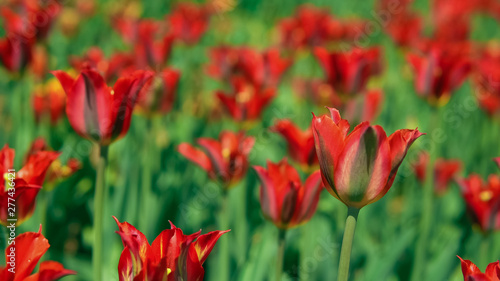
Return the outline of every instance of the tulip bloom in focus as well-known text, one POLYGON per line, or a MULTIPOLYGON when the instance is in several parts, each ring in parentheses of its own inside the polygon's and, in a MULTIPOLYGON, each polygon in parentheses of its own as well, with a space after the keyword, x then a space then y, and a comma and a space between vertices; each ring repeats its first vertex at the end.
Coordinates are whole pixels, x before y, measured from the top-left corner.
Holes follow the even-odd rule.
POLYGON ((267 170, 259 166, 253 166, 258 175, 262 184, 260 190, 260 199, 262 211, 265 217, 281 229, 289 229, 309 221, 314 214, 317 206, 322 188, 320 171, 312 172, 303 185, 298 173, 288 162, 286 158, 276 164, 268 161, 267 164, 267 170))
MULTIPOLYGON (((453 159, 448 160, 440 158, 436 160, 434 168, 434 181, 435 191, 438 195, 442 195, 446 191, 449 184, 454 178, 461 169, 462 168, 462 164, 459 160, 453 159)), ((415 173, 419 182, 423 184, 426 178, 426 171, 429 160, 429 156, 428 153, 422 153, 419 157, 418 161, 413 167, 415 173)))
POLYGON ((16 237, 14 245, 7 247, 6 252, 6 259, 8 262, 11 248, 15 248, 16 260, 15 273, 9 272, 9 269, 13 269, 7 263, 7 267, 0 267, 0 280, 5 281, 53 281, 58 280, 64 276, 76 274, 76 272, 64 268, 62 264, 54 261, 45 261, 41 262, 37 273, 32 274, 36 266, 41 258, 46 252, 50 246, 47 239, 41 234, 41 225, 38 232, 29 232, 23 233, 16 237))
POLYGON ((464 281, 500 281, 500 265, 499 261, 490 263, 483 274, 476 265, 469 260, 464 260, 458 256, 461 261, 461 265, 464 281))
POLYGON ((8 198, 12 198, 9 194, 8 188, 15 188, 14 196, 16 207, 15 218, 17 218, 17 225, 21 224, 26 220, 30 218, 34 211, 35 207, 35 199, 44 181, 47 170, 60 154, 59 152, 41 151, 30 155, 21 170, 16 170, 15 181, 10 181, 11 176, 6 172, 13 167, 15 151, 6 145, 0 150, 0 170, 5 172, 5 180, 0 181, 0 223, 4 225, 8 224, 7 219, 14 218, 8 214, 8 198))
POLYGON ((204 270, 202 266, 218 240, 221 236, 229 231, 213 231, 200 236, 201 231, 188 235, 183 234, 182 230, 171 223, 171 229, 162 231, 153 242, 150 246, 144 234, 127 222, 121 223, 113 216, 120 229, 117 232, 121 237, 124 247, 118 264, 119 278, 120 281, 155 281, 162 280, 173 281, 177 280, 194 281, 203 280, 204 274, 204 270))
POLYGON ((407 61, 412 65, 415 78, 415 88, 418 95, 425 99, 433 106, 445 105, 449 100, 453 91, 457 89, 463 82, 471 69, 471 65, 468 59, 461 49, 461 46, 456 46, 450 47, 443 44, 438 44, 429 47, 423 56, 415 54, 408 54, 407 61))
POLYGON ((288 153, 292 159, 301 165, 305 170, 309 170, 310 168, 315 167, 318 163, 318 161, 314 144, 314 139, 312 130, 310 127, 304 131, 299 128, 291 121, 286 119, 277 121, 271 129, 276 132, 280 134, 284 137, 288 144, 288 153))
POLYGON ((241 132, 237 134, 229 131, 223 131, 220 135, 218 140, 207 138, 199 138, 197 142, 204 150, 198 149, 187 143, 183 143, 179 145, 178 150, 182 155, 199 166, 208 173, 209 177, 214 180, 219 180, 223 183, 225 188, 229 188, 240 180, 245 174, 248 168, 248 156, 256 140, 252 137, 247 137, 241 132))
POLYGON ((94 70, 90 69, 86 69, 75 79, 63 71, 56 71, 52 72, 60 82, 67 96, 66 113, 71 125, 76 132, 83 137, 97 142, 101 145, 107 145, 123 137, 127 132, 129 128, 133 109, 139 94, 143 87, 150 81, 153 76, 153 72, 140 70, 129 76, 118 79, 113 88, 107 86, 102 76, 94 70))
POLYGON ((416 129, 412 130, 405 129, 396 131, 388 137, 382 127, 376 125, 371 127, 368 122, 363 122, 357 126, 349 133, 350 126, 347 120, 342 119, 337 109, 330 108, 330 116, 324 115, 320 117, 314 116, 312 123, 316 149, 320 165, 324 185, 332 195, 349 207, 353 207, 359 209, 382 198, 391 187, 399 167, 412 143, 423 134, 416 129))
POLYGON ((468 208, 471 212, 474 221, 478 223, 484 232, 500 229, 500 176, 493 174, 489 176, 487 181, 484 181, 479 175, 473 174, 466 178, 458 181, 462 191, 462 195, 466 203, 468 208))
POLYGON ((326 80, 334 89, 337 93, 344 95, 354 95, 360 93, 365 89, 368 82, 371 77, 379 74, 381 70, 381 57, 379 48, 361 49, 357 48, 346 52, 334 52, 330 53, 324 48, 318 47, 314 49, 314 54, 326 74, 326 80))

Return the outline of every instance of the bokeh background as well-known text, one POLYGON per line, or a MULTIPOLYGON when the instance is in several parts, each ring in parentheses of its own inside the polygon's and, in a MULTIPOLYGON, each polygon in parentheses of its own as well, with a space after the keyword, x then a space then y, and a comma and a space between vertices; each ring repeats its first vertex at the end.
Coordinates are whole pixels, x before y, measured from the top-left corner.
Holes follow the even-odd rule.
MULTIPOLYGON (((277 162, 287 155, 287 143, 281 136, 268 130, 278 119, 289 118, 304 129, 310 125, 312 113, 325 114, 326 109, 299 95, 296 85, 297 80, 324 77, 322 69, 310 50, 303 50, 293 56, 293 65, 285 74, 277 89, 277 96, 252 126, 243 126, 220 111, 215 92, 221 89, 229 90, 227 82, 218 81, 207 75, 205 66, 210 62, 209 49, 222 45, 246 46, 260 50, 280 45, 279 21, 294 15, 297 8, 305 3, 326 9, 336 18, 344 20, 364 20, 376 22, 376 1, 217 0, 220 10, 211 16, 208 30, 195 45, 175 44, 167 65, 180 71, 181 76, 172 110, 167 114, 150 118, 135 113, 127 136, 112 145, 107 173, 110 192, 106 205, 105 234, 105 260, 106 280, 118 280, 117 265, 123 247, 112 215, 137 227, 152 241, 162 230, 169 228, 169 220, 189 234, 203 228, 203 233, 218 229, 218 212, 222 196, 221 188, 209 179, 204 171, 180 155, 176 148, 182 142, 194 143, 199 136, 217 138, 221 130, 243 130, 257 139, 249 158, 250 164, 265 166, 266 160, 277 162), (151 185, 146 208, 141 208, 144 185, 151 185), (151 177, 145 176, 144 169, 150 171, 151 177)), ((447 105, 434 109, 415 93, 412 70, 405 57, 408 50, 400 47, 379 27, 360 41, 361 47, 378 46, 382 48, 382 74, 370 80, 368 88, 382 89, 385 98, 373 123, 382 125, 388 134, 400 128, 417 128, 427 134, 414 144, 400 170, 393 186, 384 198, 361 211, 352 257, 352 280, 409 280, 418 238, 423 190, 412 169, 420 151, 427 150, 439 157, 459 159, 464 165, 458 177, 476 173, 484 178, 499 171, 490 159, 500 155, 500 122, 478 107, 473 80, 469 78, 456 90, 447 105)), ((81 168, 69 177, 45 186, 38 196, 34 216, 17 228, 18 233, 38 230, 40 223, 51 246, 44 259, 56 260, 79 273, 62 280, 91 280, 92 208, 97 148, 95 144, 78 136, 64 117, 53 125, 46 118, 36 123, 32 99, 36 88, 53 78, 49 73, 40 79, 31 74, 17 75, 0 66, 0 142, 16 149, 15 167, 20 167, 33 139, 44 137, 51 148, 62 152, 61 163, 73 157, 81 161, 81 168)), ((98 46, 107 57, 117 51, 128 51, 130 47, 112 26, 113 14, 123 10, 136 16, 161 20, 181 1, 154 0, 128 1, 94 0, 92 12, 85 15, 74 1, 66 1, 46 41, 48 69, 71 69, 68 58, 85 54, 91 47, 98 46)), ((481 269, 498 258, 500 251, 500 235, 494 232, 486 237, 470 219, 458 185, 452 181, 444 195, 435 197, 431 235, 425 246, 429 249, 424 280, 463 280, 457 255, 473 260, 481 269)), ((270 280, 274 273, 277 228, 262 216, 259 201, 259 181, 254 171, 250 168, 244 179, 228 192, 231 232, 222 237, 230 246, 231 280, 270 280)), ((309 223, 288 231, 284 271, 286 280, 333 280, 336 275, 346 211, 343 204, 324 191, 317 212, 309 223)), ((477 12, 471 16, 469 38, 478 44, 488 44, 500 38, 499 19, 490 14, 477 12)), ((424 36, 433 36, 432 1, 417 0, 410 5, 424 20, 424 36)), ((217 280, 218 243, 205 264, 205 280, 217 280)), ((0 37, 5 36, 5 29, 0 28, 0 37)))

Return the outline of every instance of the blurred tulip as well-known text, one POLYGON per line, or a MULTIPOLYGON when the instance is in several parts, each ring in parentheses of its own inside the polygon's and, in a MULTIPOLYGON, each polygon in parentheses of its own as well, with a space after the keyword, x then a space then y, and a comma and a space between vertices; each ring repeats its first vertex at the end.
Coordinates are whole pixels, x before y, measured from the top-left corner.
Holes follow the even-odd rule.
POLYGON ((57 79, 51 77, 45 84, 39 85, 35 88, 33 96, 33 106, 35 118, 38 123, 42 120, 44 116, 50 116, 50 121, 52 125, 56 125, 62 116, 63 116, 66 103, 66 97, 64 91, 61 86, 57 79))
POLYGON ((253 121, 260 118, 262 111, 272 100, 276 94, 275 88, 268 88, 261 90, 253 85, 248 83, 243 79, 234 78, 233 81, 233 91, 230 96, 221 91, 216 92, 217 97, 228 112, 235 121, 253 121))
POLYGON ((103 76, 106 82, 115 82, 120 76, 133 74, 136 68, 133 56, 129 54, 120 52, 114 52, 109 59, 105 57, 101 49, 97 47, 92 47, 81 57, 72 56, 69 60, 72 67, 78 71, 82 71, 89 68, 94 68, 103 76))
POLYGON ((500 281, 500 265, 499 261, 491 263, 487 266, 485 273, 482 273, 476 265, 469 260, 463 260, 461 257, 457 256, 461 261, 461 265, 464 281, 500 281))
POLYGON ((373 122, 376 118, 381 110, 382 105, 384 96, 382 90, 368 90, 363 93, 355 97, 348 99, 346 103, 342 107, 347 120, 356 121, 359 123, 364 121, 373 122))
MULTIPOLYGON (((72 175, 81 168, 81 163, 77 159, 73 158, 68 159, 65 165, 57 158, 52 163, 46 173, 46 177, 45 183, 44 190, 50 190, 51 186, 53 189, 53 184, 60 180, 70 177, 72 175)), ((35 157, 37 153, 44 152, 50 152, 51 150, 47 144, 44 138, 38 138, 33 141, 29 150, 26 156, 25 162, 29 162, 31 157, 35 157)))
POLYGON ((431 44, 423 55, 409 54, 406 60, 412 65, 415 78, 415 87, 417 94, 428 101, 432 105, 437 106, 447 104, 452 94, 463 82, 471 69, 471 63, 464 53, 464 49, 457 45, 451 47, 441 43, 431 44))
POLYGON ((355 127, 353 131, 348 134, 350 126, 347 120, 342 119, 337 109, 329 108, 331 116, 324 115, 320 117, 314 116, 312 123, 316 149, 319 160, 323 183, 331 194, 349 207, 359 209, 382 198, 391 187, 399 167, 412 143, 423 134, 416 129, 412 130, 405 129, 396 131, 388 137, 382 127, 376 125, 371 127, 368 122, 364 122, 355 127))
MULTIPOLYGON (((450 183, 454 179, 456 175, 462 168, 462 164, 460 160, 454 159, 447 160, 442 158, 438 158, 435 163, 434 169, 434 183, 435 191, 439 196, 445 193, 450 183)), ((415 173, 417 178, 421 184, 425 184, 427 166, 429 161, 429 154, 425 152, 420 155, 418 161, 413 167, 415 173)))
POLYGON ((317 79, 312 79, 308 80, 299 78, 295 78, 292 84, 295 91, 300 98, 310 99, 315 104, 320 107, 329 106, 337 107, 339 108, 343 106, 343 102, 341 97, 336 93, 332 86, 325 82, 317 79))
POLYGON ((332 40, 338 40, 342 38, 344 30, 342 23, 332 17, 327 10, 309 5, 302 5, 296 9, 294 17, 284 19, 279 23, 279 27, 281 39, 281 46, 294 50, 307 47, 321 46, 332 40))
POLYGON ((313 133, 311 127, 310 127, 303 131, 295 125, 292 121, 284 119, 277 121, 271 129, 276 132, 280 134, 284 137, 288 144, 288 153, 292 159, 301 165, 305 169, 303 170, 309 171, 314 168, 317 168, 318 162, 315 149, 313 133))
POLYGON ((13 72, 21 72, 31 63, 33 56, 33 47, 32 43, 26 42, 21 38, 11 37, 5 38, 0 38, 0 60, 3 65, 8 71, 13 72))
POLYGON ((468 208, 471 212, 473 220, 480 225, 481 229, 485 232, 487 232, 500 229, 500 176, 493 174, 489 175, 488 180, 484 181, 479 175, 471 174, 467 178, 458 180, 462 193, 462 195, 466 203, 468 208))
POLYGON ((474 77, 479 91, 475 91, 480 107, 490 116, 500 116, 500 49, 491 49, 483 52, 475 64, 475 73, 474 77))
POLYGON ((149 71, 137 71, 132 75, 118 79, 113 88, 107 86, 102 76, 94 70, 86 69, 75 79, 63 71, 54 71, 52 72, 58 79, 66 93, 67 97, 66 112, 70 123, 75 131, 83 137, 97 142, 101 145, 108 145, 124 136, 127 132, 129 128, 133 109, 139 94, 143 87, 148 84, 153 76, 153 73, 149 71))
POLYGON ((229 231, 213 231, 200 236, 201 231, 188 235, 183 234, 182 230, 171 223, 171 229, 162 231, 150 246, 145 235, 127 222, 120 223, 116 217, 113 217, 120 228, 117 232, 121 237, 124 247, 118 264, 119 278, 120 281, 152 281, 163 280, 172 281, 177 280, 194 281, 203 280, 204 274, 204 270, 202 266, 218 240, 221 236, 229 231))
POLYGON ((312 172, 303 185, 298 173, 288 162, 286 158, 276 164, 269 161, 267 163, 267 170, 259 166, 253 166, 258 175, 262 184, 260 190, 260 199, 262 211, 265 217, 281 229, 287 229, 295 227, 309 221, 314 214, 317 206, 322 188, 320 171, 312 172))
POLYGON ((175 39, 180 40, 186 44, 192 45, 198 42, 208 28, 211 14, 210 15, 210 10, 207 6, 186 2, 181 2, 176 5, 171 13, 167 16, 167 20, 170 25, 170 29, 175 39))
POLYGON ((157 74, 150 86, 142 91, 137 102, 138 111, 144 115, 151 116, 155 114, 165 114, 169 112, 173 105, 176 94, 177 87, 180 77, 180 73, 176 70, 166 68, 157 74))
POLYGON ((360 93, 365 89, 368 82, 371 77, 380 73, 381 69, 381 57, 379 48, 361 49, 357 48, 349 51, 341 52, 333 52, 329 53, 325 48, 319 47, 314 49, 314 54, 324 71, 328 82, 339 94, 346 95, 352 95, 360 93))
POLYGON ((174 38, 173 34, 165 34, 159 30, 159 23, 147 20, 142 20, 138 27, 138 36, 137 41, 134 42, 134 57, 136 61, 136 66, 139 68, 144 68, 149 67, 154 70, 163 68, 164 65, 167 61, 170 55, 174 38))
POLYGON ((30 69, 33 74, 39 79, 43 79, 48 73, 48 56, 47 51, 45 46, 41 45, 37 45, 33 50, 32 55, 32 60, 30 65, 30 69))
POLYGON ((415 14, 416 13, 409 12, 396 16, 392 19, 391 19, 385 28, 386 31, 397 45, 403 47, 410 47, 421 38, 422 31, 423 27, 423 22, 422 18, 415 14))
MULTIPOLYGON (((40 151, 28 157, 23 167, 15 172, 15 177, 10 177, 8 173, 5 173, 6 181, 0 181, 0 223, 4 225, 8 224, 7 219, 17 218, 16 225, 20 225, 26 220, 30 218, 34 211, 36 197, 44 181, 47 172, 50 166, 56 159, 60 153, 47 151, 40 151), (9 213, 8 207, 8 203, 15 203, 16 208, 14 214, 9 213), (9 191, 9 188, 16 188, 12 196, 12 190, 9 191), (9 201, 8 198, 14 198, 14 202, 9 201)), ((0 169, 5 172, 13 168, 15 151, 6 145, 0 151, 0 169)))
POLYGON ((255 138, 245 136, 243 132, 237 134, 229 131, 221 132, 218 140, 207 138, 200 138, 196 141, 204 150, 198 149, 187 143, 181 143, 177 150, 185 157, 199 166, 208 173, 209 177, 214 180, 219 180, 224 184, 224 188, 228 189, 245 175, 248 168, 248 156, 255 142, 255 138))
POLYGON ((4 267, 0 267, 0 280, 5 281, 54 281, 68 275, 74 275, 76 272, 64 268, 62 264, 54 261, 45 261, 41 262, 37 273, 32 274, 39 261, 46 252, 50 246, 47 239, 41 233, 42 227, 40 226, 39 232, 25 232, 16 237, 15 243, 5 249, 6 261, 10 260, 11 251, 15 251, 15 267, 8 264, 4 267), (15 274, 8 270, 14 269, 15 274))
POLYGON ((292 61, 281 57, 279 50, 274 48, 269 49, 261 53, 251 48, 245 47, 234 47, 223 46, 215 48, 210 51, 211 62, 206 69, 209 75, 214 78, 223 81, 241 76, 258 88, 277 87, 283 74, 291 66, 292 61))

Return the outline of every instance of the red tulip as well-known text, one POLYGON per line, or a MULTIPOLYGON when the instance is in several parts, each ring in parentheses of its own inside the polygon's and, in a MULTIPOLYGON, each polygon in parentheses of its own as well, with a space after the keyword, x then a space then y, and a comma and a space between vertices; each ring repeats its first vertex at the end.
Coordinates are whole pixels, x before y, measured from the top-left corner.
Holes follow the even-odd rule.
POLYGON ((464 281, 500 281, 500 265, 499 261, 491 263, 487 266, 485 273, 482 273, 476 265, 469 260, 463 260, 461 257, 457 256, 461 261, 461 264, 464 281))
POLYGON ((222 81, 230 79, 236 76, 242 76, 248 81, 258 88, 274 87, 278 85, 283 74, 291 65, 293 61, 282 58, 278 49, 270 49, 261 53, 250 48, 244 47, 239 48, 222 46, 211 50, 211 62, 207 69, 208 74, 214 78, 222 81))
POLYGON ((125 53, 115 52, 108 60, 104 55, 101 49, 97 47, 92 47, 81 57, 75 57, 77 56, 70 57, 70 63, 73 68, 80 72, 90 68, 96 69, 104 78, 108 82, 116 81, 120 76, 125 75, 132 74, 136 68, 134 58, 132 55, 125 53))
POLYGON ((268 88, 261 90, 253 85, 246 82, 242 79, 233 79, 233 91, 231 95, 227 95, 221 91, 216 92, 216 95, 233 119, 237 121, 252 121, 260 118, 262 111, 272 100, 275 96, 276 92, 275 88, 268 88))
POLYGON ((33 47, 32 43, 24 41, 22 38, 10 37, 5 38, 0 38, 0 61, 8 71, 13 72, 21 72, 31 63, 33 55, 33 47))
MULTIPOLYGON (((460 160, 452 159, 448 160, 441 158, 436 160, 434 168, 434 184, 436 193, 442 195, 446 191, 449 184, 455 177, 457 173, 461 170, 462 164, 460 160)), ((424 183, 426 178, 426 173, 427 167, 429 160, 429 153, 422 153, 419 157, 418 161, 413 167, 413 168, 418 180, 422 183, 424 183)))
POLYGON ((466 203, 469 210, 471 211, 474 221, 479 224, 482 230, 486 232, 493 230, 500 229, 500 176, 493 174, 491 174, 486 182, 478 175, 472 173, 468 178, 462 179, 458 181, 462 191, 462 195, 466 203))
POLYGON ((139 97, 137 104, 139 112, 149 116, 156 114, 165 114, 170 111, 173 105, 176 93, 178 82, 180 78, 180 73, 176 70, 166 68, 159 73, 148 88, 143 91, 139 97))
POLYGON ((480 107, 484 110, 491 116, 496 116, 500 115, 500 50, 487 50, 481 55, 480 59, 476 63, 475 72, 475 81, 478 88, 476 94, 480 107))
POLYGON ((204 150, 198 149, 187 143, 183 143, 179 145, 178 150, 184 157, 198 165, 207 172, 210 177, 214 180, 220 180, 226 188, 230 187, 244 176, 248 168, 248 156, 256 140, 252 137, 247 137, 241 132, 237 134, 227 131, 222 131, 218 140, 207 138, 199 138, 197 142, 204 150))
POLYGON ((346 95, 353 95, 361 92, 365 89, 370 77, 377 75, 380 71, 380 52, 379 48, 361 49, 354 49, 348 52, 334 52, 330 53, 325 49, 321 47, 314 48, 314 54, 317 59, 324 70, 327 77, 327 80, 338 93, 346 95))
POLYGON ((119 276, 119 281, 152 281, 163 280, 172 281, 177 280, 194 281, 203 280, 204 274, 203 264, 212 250, 220 236, 230 231, 213 231, 200 236, 201 230, 191 235, 184 235, 181 229, 176 227, 171 222, 171 229, 162 231, 150 246, 144 235, 132 225, 126 222, 121 223, 114 217, 119 227, 118 233, 121 237, 124 247, 118 266, 119 276))
POLYGON ((154 74, 149 71, 137 71, 132 75, 118 79, 113 88, 107 86, 102 76, 97 72, 90 69, 86 69, 75 79, 63 71, 56 71, 52 72, 58 79, 66 93, 67 97, 66 113, 70 123, 75 131, 80 135, 84 137, 95 141, 102 145, 108 145, 124 136, 129 129, 133 108, 140 92, 145 85, 149 83, 154 74))
POLYGON ((293 17, 282 20, 279 24, 281 43, 284 47, 289 48, 294 50, 305 47, 310 47, 324 45, 329 41, 342 39, 344 32, 344 27, 342 23, 334 19, 326 10, 309 5, 302 5, 296 9, 295 15, 293 17))
POLYGON ((160 25, 156 22, 143 20, 138 27, 138 39, 134 44, 134 56, 136 60, 136 65, 140 68, 150 67, 152 69, 162 68, 167 61, 170 55, 174 38, 173 34, 165 34, 159 31, 160 25))
POLYGON ((193 45, 193 44, 197 43, 208 28, 210 17, 210 10, 205 6, 192 3, 178 3, 170 15, 167 15, 167 21, 169 22, 171 31, 176 39, 178 39, 187 44, 193 45))
MULTIPOLYGON (((45 179, 46 177, 45 183, 52 184, 62 179, 67 178, 73 174, 81 168, 81 162, 74 158, 69 158, 64 166, 59 159, 55 159, 50 166, 46 173, 45 179)), ((49 152, 51 151, 44 138, 36 138, 33 142, 28 152, 26 157, 25 162, 29 162, 32 157, 36 157, 37 154, 41 152, 49 152)), ((48 189, 46 185, 43 189, 48 189)))
POLYGON ((317 165, 318 161, 314 144, 314 139, 312 130, 310 127, 303 131, 299 128, 292 122, 289 120, 279 120, 272 128, 272 130, 277 132, 284 137, 288 144, 288 152, 292 159, 303 166, 307 170, 317 165))
POLYGON ((300 225, 309 221, 314 214, 317 206, 322 188, 321 180, 321 176, 319 171, 312 173, 303 184, 297 171, 290 165, 289 165, 286 158, 276 164, 269 161, 267 163, 267 170, 259 166, 253 166, 260 179, 262 184, 260 191, 260 198, 262 211, 267 220, 271 220, 278 228, 287 229, 300 225))
POLYGON ((355 120, 359 120, 359 122, 366 121, 371 122, 375 120, 379 113, 381 109, 383 101, 383 92, 380 90, 368 90, 363 93, 355 97, 350 98, 343 106, 346 118, 347 119, 352 121, 355 120))
POLYGON ((41 225, 38 232, 29 232, 23 233, 16 237, 15 241, 15 245, 10 246, 5 249, 7 265, 4 267, 0 267, 0 280, 5 281, 53 281, 58 280, 64 276, 76 274, 76 272, 64 268, 62 264, 54 261, 45 261, 41 262, 37 273, 32 274, 40 259, 46 252, 50 246, 47 239, 41 234, 41 225), (8 263, 10 260, 11 250, 15 252, 15 274, 8 270, 14 268, 8 263))
POLYGON ((0 223, 6 226, 9 222, 6 219, 17 219, 16 225, 20 225, 26 220, 30 218, 34 211, 36 197, 44 181, 46 173, 50 166, 60 153, 45 151, 38 152, 28 157, 23 167, 15 172, 15 175, 7 172, 8 170, 13 168, 15 151, 6 145, 0 151, 0 169, 6 173, 7 181, 0 181, 0 223), (9 207, 8 203, 15 203, 15 214, 9 213, 9 207), (7 198, 13 198, 15 201, 10 200, 7 198))
POLYGON ((35 89, 33 97, 33 105, 34 113, 37 122, 40 122, 44 116, 49 116, 51 124, 56 125, 63 115, 66 103, 66 97, 64 91, 57 80, 53 78, 47 81, 44 85, 40 85, 35 89))
POLYGON ((432 105, 443 105, 448 102, 454 90, 458 88, 463 82, 467 76, 471 68, 469 60, 465 55, 463 50, 458 46, 449 47, 443 44, 435 44, 430 46, 423 56, 412 54, 407 55, 408 62, 412 65, 415 76, 415 87, 417 94, 426 99, 432 105))
POLYGON ((383 197, 392 185, 399 167, 412 143, 422 135, 418 130, 398 130, 388 137, 381 126, 370 126, 368 122, 364 122, 355 127, 352 132, 348 134, 350 126, 347 120, 341 119, 339 112, 333 108, 329 108, 331 115, 318 117, 314 116, 312 123, 317 155, 319 160, 323 183, 332 195, 348 206, 359 209, 366 205, 373 203, 383 197))
POLYGON ((407 47, 411 46, 421 38, 422 31, 423 27, 422 18, 414 13, 410 12, 406 12, 400 15, 394 16, 394 18, 390 20, 385 29, 387 33, 391 36, 392 40, 398 45, 402 47, 407 47))
POLYGON ((300 98, 310 99, 317 105, 321 107, 328 106, 338 107, 342 107, 343 103, 342 99, 335 91, 332 86, 327 83, 317 79, 312 79, 308 80, 299 78, 295 78, 292 85, 294 89, 300 98))

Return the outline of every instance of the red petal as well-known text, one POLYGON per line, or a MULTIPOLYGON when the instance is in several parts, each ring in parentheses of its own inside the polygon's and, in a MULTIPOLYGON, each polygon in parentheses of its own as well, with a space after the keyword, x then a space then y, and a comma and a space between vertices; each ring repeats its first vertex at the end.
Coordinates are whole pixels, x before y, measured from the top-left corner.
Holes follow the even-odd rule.
MULTIPOLYGON (((23 280, 29 276, 33 271, 41 257, 42 257, 50 246, 47 240, 41 233, 41 226, 38 232, 27 232, 19 235, 16 239, 15 249, 16 255, 16 267, 15 280, 23 280)), ((11 245, 5 250, 6 254, 6 259, 8 260, 7 256, 10 252, 11 245)))
POLYGON ((178 151, 185 157, 189 160, 197 164, 198 165, 208 173, 212 173, 212 165, 209 158, 208 157, 202 150, 198 149, 191 145, 187 143, 181 143, 178 147, 178 151))

